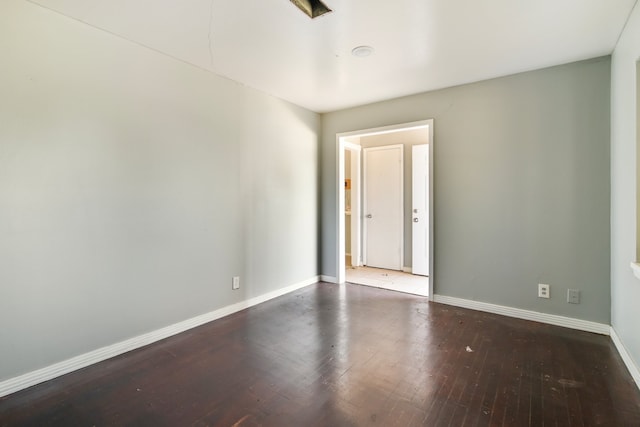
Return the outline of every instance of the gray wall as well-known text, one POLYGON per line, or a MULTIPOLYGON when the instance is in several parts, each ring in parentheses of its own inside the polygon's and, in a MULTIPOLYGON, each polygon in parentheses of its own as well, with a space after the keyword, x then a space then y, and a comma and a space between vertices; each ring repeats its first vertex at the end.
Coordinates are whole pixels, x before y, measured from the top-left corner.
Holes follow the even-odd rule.
POLYGON ((403 201, 404 217, 403 252, 404 256, 403 263, 403 267, 412 267, 412 179, 412 147, 416 145, 428 143, 429 133, 428 129, 413 130, 362 137, 360 139, 360 144, 363 148, 376 147, 388 145, 402 144, 404 146, 403 155, 403 201))
POLYGON ((611 206, 611 275, 612 325, 631 356, 634 360, 636 367, 640 367, 640 334, 637 329, 640 324, 640 280, 635 278, 630 267, 630 262, 639 261, 636 254, 636 186, 636 168, 640 167, 636 162, 636 121, 638 117, 636 101, 636 62, 640 57, 640 6, 636 6, 612 56, 611 101, 611 176, 612 183, 611 206))
POLYGON ((336 210, 335 203, 336 133, 434 118, 435 208, 435 293, 605 323, 610 322, 609 203, 610 190, 609 135, 610 58, 601 58, 392 100, 322 115, 322 274, 336 277, 336 210), (582 304, 572 305, 565 303, 567 287, 582 290, 582 304), (537 298, 537 283, 550 283, 552 299, 546 300, 537 298))
POLYGON ((0 381, 204 313, 317 276, 318 170, 318 115, 61 16, 25 1, 7 0, 0 3, 0 283, 0 381), (231 276, 241 275, 241 290, 231 291, 231 276))

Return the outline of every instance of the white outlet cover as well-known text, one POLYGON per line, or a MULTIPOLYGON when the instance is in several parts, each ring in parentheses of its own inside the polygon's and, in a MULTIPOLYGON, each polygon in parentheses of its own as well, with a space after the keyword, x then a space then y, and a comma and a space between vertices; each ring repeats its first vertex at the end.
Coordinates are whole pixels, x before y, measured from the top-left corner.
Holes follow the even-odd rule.
POLYGON ((543 298, 550 298, 550 286, 547 284, 539 284, 538 287, 538 297, 543 298))

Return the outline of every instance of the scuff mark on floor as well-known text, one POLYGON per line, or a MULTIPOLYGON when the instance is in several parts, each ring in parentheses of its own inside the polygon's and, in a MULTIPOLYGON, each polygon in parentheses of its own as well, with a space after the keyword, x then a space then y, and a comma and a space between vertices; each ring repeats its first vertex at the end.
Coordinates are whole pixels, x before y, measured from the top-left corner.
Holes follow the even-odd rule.
POLYGON ((246 420, 252 415, 248 414, 247 414, 235 423, 232 427, 238 427, 246 420))
POLYGON ((568 379, 562 379, 558 380, 558 383, 566 387, 573 388, 577 388, 582 387, 586 384, 584 382, 568 379))

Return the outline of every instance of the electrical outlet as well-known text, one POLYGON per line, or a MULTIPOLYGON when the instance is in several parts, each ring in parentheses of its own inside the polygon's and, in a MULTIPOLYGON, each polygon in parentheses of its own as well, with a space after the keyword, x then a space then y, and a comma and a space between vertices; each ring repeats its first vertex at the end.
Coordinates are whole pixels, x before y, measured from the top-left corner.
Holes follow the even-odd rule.
POLYGON ((550 286, 547 284, 538 284, 538 297, 541 298, 550 298, 550 286))
POLYGON ((234 276, 232 279, 232 290, 236 290, 240 288, 240 277, 238 276, 234 276))
POLYGON ((568 289, 567 292, 567 303, 575 304, 579 304, 580 302, 580 290, 576 289, 568 289))

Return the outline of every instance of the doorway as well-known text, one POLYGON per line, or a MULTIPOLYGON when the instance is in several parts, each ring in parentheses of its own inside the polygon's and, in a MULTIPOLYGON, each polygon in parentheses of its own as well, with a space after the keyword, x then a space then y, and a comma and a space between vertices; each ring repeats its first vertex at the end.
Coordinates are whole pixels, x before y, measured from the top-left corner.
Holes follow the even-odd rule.
MULTIPOLYGON (((352 265, 359 269, 359 273, 367 273, 363 265, 365 246, 361 245, 360 258, 354 259, 354 246, 365 243, 356 238, 351 240, 350 245, 351 261, 346 262, 345 243, 347 239, 345 235, 347 222, 352 225, 350 236, 354 234, 354 224, 361 222, 360 227, 356 226, 356 230, 363 228, 367 220, 363 208, 357 216, 353 210, 355 199, 353 193, 353 170, 352 175, 350 198, 351 208, 350 216, 345 214, 345 159, 350 155, 345 152, 346 147, 369 148, 373 146, 396 145, 388 140, 402 141, 408 139, 404 144, 404 158, 412 157, 412 145, 425 145, 428 153, 425 159, 428 163, 424 169, 427 175, 423 182, 426 204, 419 213, 420 225, 425 227, 426 235, 421 247, 427 258, 422 271, 415 271, 420 275, 412 274, 412 233, 414 232, 415 208, 411 205, 413 196, 412 191, 411 159, 406 160, 403 174, 404 188, 402 193, 404 200, 403 229, 404 237, 403 254, 404 258, 400 264, 393 267, 393 271, 372 268, 368 276, 378 275, 376 282, 390 282, 392 277, 394 282, 419 283, 421 287, 420 292, 410 292, 428 296, 432 300, 434 283, 433 218, 433 120, 407 123, 377 128, 365 129, 336 135, 337 143, 337 243, 336 254, 337 276, 335 280, 339 283, 346 283, 346 267, 352 265), (417 134, 424 135, 420 141, 411 139, 417 134)), ((351 151, 351 168, 353 168, 353 151, 351 151)), ((354 272, 350 270, 350 276, 354 272)))

